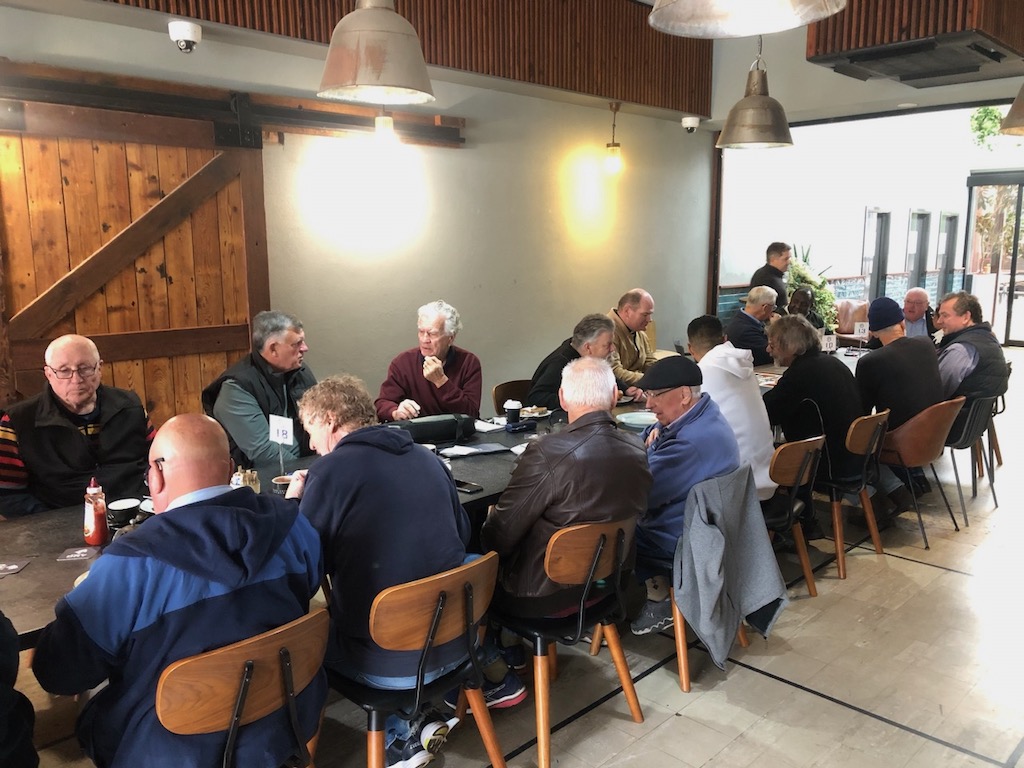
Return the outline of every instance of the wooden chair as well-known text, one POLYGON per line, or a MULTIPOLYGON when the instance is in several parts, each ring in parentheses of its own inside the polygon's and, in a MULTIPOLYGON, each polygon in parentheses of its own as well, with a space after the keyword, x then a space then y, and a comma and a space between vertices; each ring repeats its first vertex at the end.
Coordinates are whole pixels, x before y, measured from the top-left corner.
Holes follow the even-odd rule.
POLYGON ((577 611, 567 616, 539 618, 517 616, 498 607, 491 610, 491 619, 531 641, 534 647, 534 673, 538 759, 538 768, 549 768, 551 764, 550 725, 550 686, 551 668, 550 655, 555 643, 577 644, 587 628, 600 623, 634 721, 640 724, 644 719, 615 623, 625 616, 621 590, 622 578, 628 575, 623 566, 635 531, 635 519, 607 523, 588 523, 559 530, 548 541, 544 565, 547 577, 559 584, 584 588, 577 611), (601 580, 614 586, 614 591, 590 605, 592 588, 601 580))
POLYGON ((882 447, 889 412, 887 408, 882 412, 857 418, 851 424, 846 435, 846 447, 849 452, 864 457, 859 475, 852 479, 818 479, 815 484, 829 491, 837 567, 839 579, 846 579, 845 542, 843 533, 842 498, 845 494, 858 494, 876 554, 884 554, 870 497, 866 489, 869 484, 877 479, 878 455, 882 447))
POLYGON ((177 661, 165 668, 158 682, 156 694, 156 713, 161 724, 172 733, 183 735, 205 734, 227 731, 222 766, 227 768, 234 763, 234 747, 239 728, 283 708, 287 709, 298 752, 286 766, 313 766, 320 725, 308 743, 301 737, 294 697, 306 688, 321 669, 328 636, 329 618, 326 609, 320 608, 285 625, 237 643, 177 661))
POLYGON ((524 402, 530 390, 531 380, 520 379, 522 380, 512 380, 499 383, 492 388, 492 397, 494 408, 496 415, 503 416, 505 412, 503 407, 506 400, 512 399, 524 402))
MULTIPOLYGON (((955 450, 970 448, 974 450, 991 424, 998 397, 973 398, 965 403, 964 411, 953 425, 944 445, 949 447, 965 526, 969 526, 958 468, 955 457, 955 450)), ((995 490, 992 456, 992 447, 990 442, 988 453, 983 449, 979 451, 987 464, 989 481, 994 503, 998 508, 998 501, 995 490)), ((972 452, 972 498, 977 496, 977 475, 973 470, 974 455, 972 452)))
POLYGON ((806 503, 798 497, 799 488, 813 483, 825 438, 818 436, 788 443, 778 446, 772 457, 769 470, 770 478, 781 487, 788 489, 790 526, 796 546, 798 556, 810 597, 817 597, 816 586, 808 555, 806 541, 798 518, 806 503))
POLYGON ((493 596, 498 571, 498 554, 492 551, 482 557, 437 575, 381 590, 372 603, 369 621, 370 636, 380 647, 392 651, 420 651, 416 687, 399 690, 385 690, 358 683, 327 668, 329 684, 367 712, 367 768, 385 768, 385 719, 390 712, 413 718, 425 703, 439 700, 450 690, 463 686, 491 764, 495 768, 504 768, 505 762, 481 688, 483 681, 477 642, 479 624, 493 596), (467 659, 458 668, 428 683, 422 682, 432 648, 460 638, 465 639, 467 659))
MULTIPOLYGON (((885 435, 880 460, 885 464, 901 467, 905 469, 930 466, 937 486, 947 507, 955 529, 959 528, 934 466, 934 461, 941 458, 951 428, 965 401, 964 396, 941 402, 927 408, 885 435)), ((915 494, 914 505, 925 547, 930 549, 920 509, 915 494)), ((966 511, 964 511, 965 526, 967 524, 966 511)))

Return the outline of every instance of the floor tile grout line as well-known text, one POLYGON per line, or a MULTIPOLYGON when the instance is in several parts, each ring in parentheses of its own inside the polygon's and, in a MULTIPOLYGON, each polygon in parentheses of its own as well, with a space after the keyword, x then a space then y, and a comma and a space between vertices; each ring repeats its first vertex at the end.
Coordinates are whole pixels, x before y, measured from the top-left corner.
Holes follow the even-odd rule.
MULTIPOLYGON (((939 564, 928 562, 892 552, 886 551, 882 554, 886 556, 939 569, 945 571, 972 577, 976 574, 939 564)), ((859 548, 874 552, 873 547, 869 547, 863 541, 854 546, 859 548)))
MULTIPOLYGON (((1005 768, 1012 765, 995 758, 987 756, 931 735, 846 701, 767 671, 729 656, 729 661, 738 666, 831 702, 840 706, 884 723, 966 755, 979 759, 991 764, 1005 768)), ((1024 749, 1023 739, 1014 754, 1019 750, 1024 749)))
POLYGON ((1005 768, 1015 768, 1021 757, 1024 752, 1024 737, 1013 751, 1005 764, 1004 763, 1005 768))

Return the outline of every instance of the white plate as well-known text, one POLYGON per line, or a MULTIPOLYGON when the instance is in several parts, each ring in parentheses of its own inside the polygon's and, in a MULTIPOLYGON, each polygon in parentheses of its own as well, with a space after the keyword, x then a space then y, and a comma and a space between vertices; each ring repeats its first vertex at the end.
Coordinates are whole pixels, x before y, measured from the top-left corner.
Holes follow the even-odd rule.
POLYGON ((635 428, 644 428, 656 422, 657 418, 655 414, 645 411, 635 411, 617 415, 617 420, 627 426, 635 428))
POLYGON ((545 409, 537 411, 528 411, 524 409, 521 412, 521 418, 545 418, 549 416, 551 412, 549 409, 545 409))
POLYGON ((617 400, 616 405, 620 406, 631 403, 635 400, 632 396, 623 396, 617 400))

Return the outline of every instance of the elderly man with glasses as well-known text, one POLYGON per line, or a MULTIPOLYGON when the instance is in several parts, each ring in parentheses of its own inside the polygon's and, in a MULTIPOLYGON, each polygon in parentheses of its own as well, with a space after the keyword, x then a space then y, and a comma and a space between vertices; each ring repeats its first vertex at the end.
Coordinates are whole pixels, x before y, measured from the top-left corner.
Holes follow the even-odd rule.
POLYGON ((43 370, 48 384, 42 393, 7 407, 0 419, 0 515, 9 516, 80 504, 91 477, 95 477, 111 497, 143 495, 147 453, 153 438, 153 429, 139 397, 131 391, 106 386, 101 383, 101 360, 96 345, 87 337, 71 334, 56 338, 45 350, 43 370))
POLYGON ((672 622, 667 581, 662 574, 671 571, 677 542, 683 531, 686 500, 692 487, 702 481, 727 474, 739 468, 739 450, 734 432, 714 401, 701 388, 703 377, 700 366, 683 356, 672 356, 656 362, 636 385, 645 392, 647 407, 658 420, 643 433, 653 484, 649 494, 646 512, 639 518, 636 533, 636 575, 646 583, 648 599, 640 616, 631 623, 633 634, 646 634, 667 628, 672 622))

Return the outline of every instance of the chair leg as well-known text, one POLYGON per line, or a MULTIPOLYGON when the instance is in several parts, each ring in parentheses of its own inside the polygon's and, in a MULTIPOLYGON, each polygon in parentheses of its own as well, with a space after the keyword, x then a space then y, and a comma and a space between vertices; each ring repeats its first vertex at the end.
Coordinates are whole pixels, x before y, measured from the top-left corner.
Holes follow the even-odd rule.
POLYGON ((368 731, 367 734, 367 768, 385 768, 386 764, 385 733, 383 730, 368 731))
POLYGON ((988 431, 989 441, 989 447, 993 454, 996 462, 1000 468, 1003 464, 1003 460, 1001 455, 1001 451, 995 425, 994 420, 990 422, 988 431))
POLYGON ((924 524, 918 501, 915 495, 913 497, 914 507, 918 519, 920 531, 921 531, 924 542, 924 547, 926 550, 930 549, 924 524))
POLYGON ((982 456, 984 449, 981 437, 972 445, 972 455, 974 466, 975 477, 982 478, 985 476, 985 468, 982 456))
POLYGON ((678 671, 680 689, 686 693, 690 692, 691 687, 686 638, 686 622, 674 598, 674 590, 670 590, 670 596, 673 618, 678 671))
POLYGON ((950 448, 950 456, 953 467, 958 493, 961 508, 963 517, 965 523, 965 527, 969 526, 968 520, 961 482, 959 477, 958 466, 955 457, 955 449, 950 448))
POLYGON ((478 689, 464 689, 463 694, 470 700, 474 715, 475 722, 493 768, 505 768, 506 764, 495 732, 493 723, 482 690, 478 689))
POLYGON ((833 530, 838 577, 842 580, 846 578, 845 544, 843 533, 843 526, 841 504, 841 498, 833 498, 831 504, 833 530))
POLYGON ((742 648, 746 648, 750 646, 750 642, 741 618, 741 622, 738 628, 736 640, 742 648))
POLYGON ((547 657, 549 681, 550 682, 557 680, 558 674, 558 658, 557 643, 550 643, 547 657))
POLYGON ((460 691, 457 703, 455 715, 460 721, 465 721, 466 716, 469 708, 468 696, 468 692, 465 688, 460 691))
POLYGON ((866 489, 861 489, 859 496, 866 521, 876 554, 884 554, 877 525, 877 522, 870 497, 866 489))
POLYGON ((806 542, 801 525, 798 521, 795 521, 792 527, 792 532, 796 547, 798 556, 810 597, 817 597, 817 592, 812 569, 809 560, 806 542))
POLYGON ((325 709, 322 709, 318 723, 317 729, 306 745, 307 751, 310 757, 308 768, 315 768, 315 757, 324 717, 325 709))
POLYGON ((594 627, 592 634, 592 640, 590 648, 590 655, 595 656, 599 655, 600 650, 603 638, 603 626, 599 624, 594 627))
POLYGON ((628 665, 621 644, 621 640, 616 625, 610 622, 605 627, 605 633, 610 653, 614 662, 624 694, 632 714, 633 721, 637 723, 644 723, 644 718, 628 665))
MULTIPOLYGON (((959 531, 960 529, 947 496, 939 479, 933 462, 930 465, 936 485, 945 504, 954 526, 955 531, 959 531)), ((965 524, 967 523, 965 515, 965 524)))
POLYGON ((980 462, 980 458, 972 446, 970 457, 971 455, 971 465, 972 473, 971 471, 972 489, 972 498, 976 498, 978 493, 978 472, 976 471, 976 462, 980 462))
POLYGON ((988 477, 990 485, 990 489, 993 497, 994 506, 998 509, 998 501, 994 485, 994 475, 991 455, 982 449, 981 453, 987 463, 988 477))
POLYGON ((537 762, 538 768, 550 768, 551 763, 550 744, 550 720, 549 703, 550 687, 548 654, 549 648, 554 646, 544 639, 537 639, 535 643, 534 670, 534 688, 538 758, 537 762))

